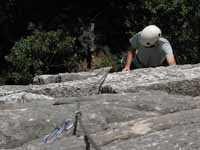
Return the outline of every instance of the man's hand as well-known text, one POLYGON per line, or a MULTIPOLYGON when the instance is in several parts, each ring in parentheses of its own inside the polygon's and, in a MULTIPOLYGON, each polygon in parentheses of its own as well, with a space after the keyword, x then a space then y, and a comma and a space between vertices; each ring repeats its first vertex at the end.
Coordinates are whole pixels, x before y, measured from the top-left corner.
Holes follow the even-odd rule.
POLYGON ((171 56, 167 56, 167 58, 166 58, 169 65, 176 65, 176 61, 174 57, 174 55, 169 55, 171 56))
POLYGON ((123 72, 130 71, 130 67, 127 67, 127 66, 123 68, 122 71, 123 72))
POLYGON ((128 71, 130 71, 130 67, 132 62, 133 57, 133 53, 132 52, 129 47, 127 54, 127 58, 125 67, 122 69, 123 72, 128 71))

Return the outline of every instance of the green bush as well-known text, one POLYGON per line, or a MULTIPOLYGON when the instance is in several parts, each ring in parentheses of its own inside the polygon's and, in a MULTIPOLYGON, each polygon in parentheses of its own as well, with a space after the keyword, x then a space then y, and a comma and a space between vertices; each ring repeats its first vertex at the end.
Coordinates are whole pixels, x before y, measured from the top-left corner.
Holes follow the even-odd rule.
POLYGON ((96 49, 96 50, 92 57, 92 69, 96 69, 100 68, 113 66, 114 62, 113 56, 114 57, 111 53, 109 48, 107 47, 102 48, 104 49, 96 49))
POLYGON ((31 83, 33 77, 36 75, 51 73, 56 73, 66 71, 73 71, 77 66, 78 61, 78 57, 73 48, 75 38, 70 36, 66 33, 59 31, 42 32, 36 31, 31 35, 15 43, 14 47, 11 50, 11 52, 6 58, 10 65, 10 72, 8 76, 8 81, 15 84, 27 84, 31 83))

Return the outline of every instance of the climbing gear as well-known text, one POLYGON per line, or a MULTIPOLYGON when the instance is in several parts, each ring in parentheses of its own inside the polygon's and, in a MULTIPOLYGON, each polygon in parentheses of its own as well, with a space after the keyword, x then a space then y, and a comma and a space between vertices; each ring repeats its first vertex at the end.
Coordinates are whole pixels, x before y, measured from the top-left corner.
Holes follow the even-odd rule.
POLYGON ((97 94, 100 94, 101 92, 102 86, 106 79, 108 75, 112 68, 113 67, 108 67, 108 68, 105 72, 105 73, 101 78, 99 81, 99 86, 97 94))
MULTIPOLYGON (((102 74, 102 72, 105 72, 102 76, 98 81, 99 82, 95 83, 95 89, 97 89, 96 94, 100 94, 102 89, 102 86, 106 79, 106 78, 111 70, 112 70, 112 67, 106 67, 108 68, 103 68, 105 69, 98 72, 94 75, 88 76, 91 77, 96 77, 102 74)), ((70 101, 65 101, 65 99, 60 99, 53 104, 54 105, 59 105, 70 104, 74 103, 75 100, 78 100, 76 99, 72 98, 74 99, 68 100, 70 101)))
POLYGON ((84 123, 83 125, 82 116, 81 118, 82 114, 80 110, 80 100, 77 100, 77 112, 76 110, 75 115, 74 126, 73 135, 76 135, 78 123, 79 123, 80 127, 82 130, 84 135, 84 139, 86 146, 86 150, 90 150, 90 144, 92 145, 95 150, 101 150, 97 145, 94 140, 93 140, 89 134, 88 130, 86 129, 84 123))
MULTIPOLYGON (((86 150, 90 150, 90 145, 92 145, 92 147, 96 150, 101 150, 96 143, 92 138, 89 133, 88 130, 83 123, 82 117, 82 113, 80 109, 80 100, 79 97, 76 101, 76 109, 74 122, 72 126, 71 127, 73 126, 74 127, 73 130, 73 135, 76 135, 77 133, 77 131, 78 123, 83 132, 84 136, 84 141, 86 145, 86 150)), ((107 69, 106 67, 105 73, 100 79, 98 82, 99 83, 94 85, 99 85, 98 88, 98 90, 96 94, 100 94, 102 89, 102 86, 105 81, 107 76, 108 76, 108 74, 112 68, 113 67, 108 67, 107 69)), ((67 102, 56 102, 52 105, 59 105, 68 104, 67 102)), ((58 132, 57 130, 53 132, 52 133, 52 134, 48 136, 53 137, 54 137, 54 135, 58 132)), ((98 76, 101 73, 97 73, 98 76)))
POLYGON ((141 31, 140 38, 140 43, 145 47, 150 47, 154 46, 157 41, 158 41, 161 36, 161 31, 159 27, 158 29, 158 27, 154 25, 150 25, 146 27, 141 31))
POLYGON ((64 121, 64 122, 60 124, 60 126, 54 128, 54 129, 51 133, 46 136, 45 135, 44 142, 45 144, 54 142, 57 138, 61 136, 61 134, 65 131, 63 130, 68 130, 73 127, 73 122, 70 120, 66 120, 68 121, 64 121))
MULTIPOLYGON (((100 150, 100 146, 99 148, 98 145, 96 143, 89 134, 88 130, 85 127, 82 120, 82 114, 80 110, 80 99, 77 99, 77 112, 76 110, 75 115, 74 126, 73 135, 76 135, 78 123, 80 124, 80 128, 81 128, 84 134, 84 139, 86 146, 86 150, 90 150, 90 144, 92 145, 95 150, 100 150)), ((105 72, 105 73, 101 78, 99 81, 99 85, 98 89, 97 94, 100 94, 102 87, 103 83, 105 82, 106 78, 108 75, 108 74, 112 68, 113 67, 109 67, 105 72)))

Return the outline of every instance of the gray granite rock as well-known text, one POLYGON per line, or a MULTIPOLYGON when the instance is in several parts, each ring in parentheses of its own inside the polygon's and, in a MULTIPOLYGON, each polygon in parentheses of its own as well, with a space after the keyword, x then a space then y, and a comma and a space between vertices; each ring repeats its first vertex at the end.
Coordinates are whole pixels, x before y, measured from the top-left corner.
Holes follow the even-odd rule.
MULTIPOLYGON (((101 89, 102 93, 117 93, 132 92, 136 92, 142 89, 151 90, 161 90, 173 94, 187 95, 196 96, 200 95, 200 89, 199 85, 200 75, 200 63, 195 65, 189 65, 177 66, 163 67, 153 68, 139 69, 128 72, 109 73, 101 89)), ((77 80, 65 82, 57 83, 52 83, 41 85, 33 85, 30 90, 34 93, 43 94, 47 94, 55 97, 74 96, 84 96, 89 95, 96 94, 99 88, 100 83, 100 79, 104 76, 105 73, 97 76, 91 76, 83 80, 77 80)))
POLYGON ((61 73, 54 75, 43 75, 35 76, 33 80, 33 84, 38 85, 44 84, 55 83, 65 82, 69 81, 82 80, 92 77, 97 76, 110 69, 110 67, 107 67, 105 68, 93 70, 89 72, 70 73, 61 73))
POLYGON ((0 86, 0 96, 3 96, 15 93, 23 92, 24 90, 24 92, 29 90, 30 88, 30 86, 25 86, 19 85, 15 86, 17 85, 13 86, 15 85, 7 85, 5 86, 0 86))
MULTIPOLYGON (((200 149, 200 114, 200 98, 199 94, 200 64, 195 65, 189 65, 140 69, 128 72, 110 73, 103 84, 100 94, 97 94, 100 86, 101 81, 107 69, 98 74, 91 72, 84 73, 80 75, 81 77, 60 80, 59 83, 54 83, 56 75, 39 83, 40 85, 14 86, 0 86, 0 150, 58 150, 81 150, 85 149, 85 145, 83 137, 84 133, 79 124, 77 130, 77 136, 72 135, 73 128, 65 132, 53 143, 45 144, 43 141, 45 136, 63 121, 68 120, 74 121, 76 111, 78 102, 80 102, 81 117, 88 132, 93 139, 102 150, 164 150, 168 149, 173 150, 196 150, 200 149)), ((70 75, 75 77, 75 74, 70 75)), ((43 75, 42 79, 45 79, 43 75)))

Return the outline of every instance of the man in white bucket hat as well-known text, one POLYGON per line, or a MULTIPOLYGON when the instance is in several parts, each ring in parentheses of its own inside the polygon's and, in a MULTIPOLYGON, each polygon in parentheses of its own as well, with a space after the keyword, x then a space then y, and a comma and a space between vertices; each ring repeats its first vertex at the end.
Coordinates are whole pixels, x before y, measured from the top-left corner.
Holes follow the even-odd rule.
POLYGON ((176 63, 175 59, 171 45, 168 40, 162 37, 161 36, 161 30, 155 25, 150 25, 146 27, 141 31, 137 33, 131 38, 129 40, 131 46, 128 50, 127 59, 126 58, 126 63, 122 71, 128 71, 131 69, 154 67, 163 66, 164 63, 167 63, 167 65, 175 65, 176 63))

